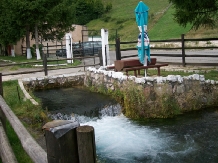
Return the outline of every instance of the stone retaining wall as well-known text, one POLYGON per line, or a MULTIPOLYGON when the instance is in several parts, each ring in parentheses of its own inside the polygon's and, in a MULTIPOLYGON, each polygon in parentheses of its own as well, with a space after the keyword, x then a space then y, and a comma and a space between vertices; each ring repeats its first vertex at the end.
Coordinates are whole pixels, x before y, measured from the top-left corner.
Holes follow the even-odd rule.
POLYGON ((83 73, 75 73, 71 74, 66 74, 55 76, 48 76, 35 78, 26 78, 22 79, 23 84, 24 86, 27 90, 30 89, 36 90, 41 89, 48 89, 53 88, 66 87, 79 86, 83 86, 84 84, 84 80, 85 74, 83 73))
POLYGON ((91 87, 100 88, 104 88, 110 92, 121 91, 123 96, 124 113, 129 117, 136 118, 161 117, 161 118, 168 117, 188 111, 202 109, 200 108, 207 107, 218 106, 218 81, 210 80, 205 80, 203 75, 194 74, 189 76, 171 75, 166 76, 168 77, 142 77, 138 78, 134 76, 130 76, 128 77, 121 72, 107 71, 103 69, 88 68, 87 73, 86 71, 85 85, 91 87))
POLYGON ((187 111, 196 110, 206 107, 218 106, 218 81, 210 80, 205 80, 203 75, 194 74, 189 76, 169 75, 166 77, 142 77, 128 76, 128 77, 121 72, 107 71, 102 67, 98 69, 94 68, 88 68, 85 74, 84 73, 78 74, 68 74, 50 77, 34 78, 23 79, 22 81, 26 89, 45 89, 59 87, 65 87, 80 86, 84 85, 90 88, 94 88, 93 90, 109 94, 120 100, 119 102, 123 104, 123 112, 127 117, 136 118, 164 118, 173 116, 187 111))

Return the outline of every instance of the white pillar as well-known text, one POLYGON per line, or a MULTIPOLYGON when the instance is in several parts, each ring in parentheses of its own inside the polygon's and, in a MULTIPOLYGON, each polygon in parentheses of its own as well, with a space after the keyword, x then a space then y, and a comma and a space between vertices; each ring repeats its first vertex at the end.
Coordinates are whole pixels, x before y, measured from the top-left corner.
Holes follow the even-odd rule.
POLYGON ((40 60, 41 58, 39 49, 37 47, 36 52, 37 60, 40 60))
POLYGON ((15 57, 15 54, 14 49, 11 49, 11 56, 14 57, 15 57))
POLYGON ((107 65, 110 65, 110 61, 109 48, 108 36, 109 36, 108 30, 105 30, 105 43, 106 51, 107 61, 107 65))
POLYGON ((31 49, 29 48, 27 48, 27 59, 31 59, 32 57, 31 53, 31 49))
POLYGON ((101 29, 102 46, 102 52, 103 66, 110 65, 110 61, 109 50, 108 35, 108 30, 106 29, 101 29), (106 47, 106 51, 105 49, 106 47))
MULTIPOLYGON (((72 52, 72 38, 70 33, 68 33, 65 35, 66 39, 66 50, 67 58, 72 58, 73 57, 72 52)), ((73 63, 73 60, 67 60, 67 63, 73 63)))

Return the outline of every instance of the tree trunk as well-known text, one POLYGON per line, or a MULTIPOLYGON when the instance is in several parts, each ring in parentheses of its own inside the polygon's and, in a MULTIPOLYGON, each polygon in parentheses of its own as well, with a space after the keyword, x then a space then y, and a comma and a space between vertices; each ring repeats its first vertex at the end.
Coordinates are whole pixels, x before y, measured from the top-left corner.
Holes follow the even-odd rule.
POLYGON ((11 45, 11 56, 14 57, 15 57, 14 46, 15 45, 11 45))
POLYGON ((27 26, 26 29, 26 49, 27 55, 27 59, 31 59, 32 58, 30 46, 30 40, 29 36, 30 38, 29 26, 27 26))
POLYGON ((38 27, 36 23, 35 28, 35 40, 36 48, 36 52, 37 60, 40 60, 41 58, 39 48, 39 44, 38 31, 38 27))

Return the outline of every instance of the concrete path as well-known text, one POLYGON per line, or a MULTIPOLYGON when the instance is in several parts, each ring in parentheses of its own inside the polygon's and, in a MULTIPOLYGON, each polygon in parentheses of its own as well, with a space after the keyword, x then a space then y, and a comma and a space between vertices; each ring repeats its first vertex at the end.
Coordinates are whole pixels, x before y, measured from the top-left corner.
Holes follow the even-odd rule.
MULTIPOLYGON (((176 58, 164 57, 155 57, 158 61, 165 62, 169 63, 169 66, 161 68, 164 69, 173 71, 182 69, 185 70, 193 70, 205 68, 210 68, 218 70, 218 67, 213 67, 215 66, 209 67, 210 66, 205 67, 201 66, 186 66, 186 67, 171 65, 170 62, 181 62, 181 57, 180 59, 176 58)), ((77 74, 85 73, 84 67, 80 67, 78 68, 61 69, 57 70, 49 70, 47 76, 55 76, 59 75, 75 73, 77 74)), ((2 79, 4 81, 12 80, 16 80, 24 78, 39 77, 44 77, 46 73, 42 72, 36 72, 34 73, 25 74, 15 75, 3 76, 2 79)), ((192 62, 194 59, 194 62, 199 63, 216 63, 218 62, 218 58, 191 58, 191 57, 187 59, 187 62, 192 62)), ((217 54, 218 50, 214 49, 216 50, 208 50, 194 51, 190 51, 186 53, 188 54, 203 54, 201 55, 210 54, 217 54)), ((94 63, 92 58, 87 58, 84 60, 83 60, 81 65, 85 64, 86 65, 92 65, 98 63, 99 63, 99 58, 97 57, 94 63)), ((116 59, 116 56, 115 51, 110 51, 110 64, 113 64, 116 59)), ((132 55, 137 54, 137 51, 133 50, 131 51, 126 51, 122 52, 123 57, 124 56, 127 55, 132 55)), ((162 54, 163 52, 168 54, 171 53, 176 54, 177 51, 161 51, 162 54)), ((9 72, 2 72, 2 74, 11 73, 9 72)), ((153 51, 153 53, 160 53, 160 51, 156 52, 153 51)), ((24 71, 23 69, 19 71, 24 71)))
MULTIPOLYGON (((84 73, 84 68, 82 67, 78 67, 80 68, 72 68, 66 69, 52 70, 48 70, 48 75, 46 76, 56 76, 61 75, 74 73, 80 75, 80 74, 84 74, 85 72, 84 73)), ((35 72, 33 73, 24 74, 14 75, 2 76, 2 81, 15 80, 26 78, 37 77, 45 77, 45 73, 43 72, 35 72)))

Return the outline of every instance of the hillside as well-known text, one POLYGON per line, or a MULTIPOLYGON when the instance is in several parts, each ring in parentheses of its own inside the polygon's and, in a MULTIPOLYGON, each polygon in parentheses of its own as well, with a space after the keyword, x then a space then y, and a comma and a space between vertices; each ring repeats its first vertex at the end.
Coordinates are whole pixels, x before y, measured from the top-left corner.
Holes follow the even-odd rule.
MULTIPOLYGON (((147 0, 143 2, 150 8, 149 13, 148 30, 150 39, 155 40, 161 39, 180 38, 182 34, 186 34, 186 37, 197 38, 214 37, 218 37, 218 29, 201 29, 197 31, 190 30, 192 25, 189 25, 185 28, 180 26, 173 20, 173 16, 174 10, 171 4, 169 4, 168 0, 147 0)), ((140 0, 102 0, 106 3, 111 2, 113 7, 111 11, 100 18, 92 21, 87 24, 88 30, 99 30, 99 32, 101 28, 109 29, 109 40, 114 41, 116 34, 116 29, 118 35, 122 41, 131 41, 136 40, 139 32, 136 22, 135 17, 134 10, 140 0)))

